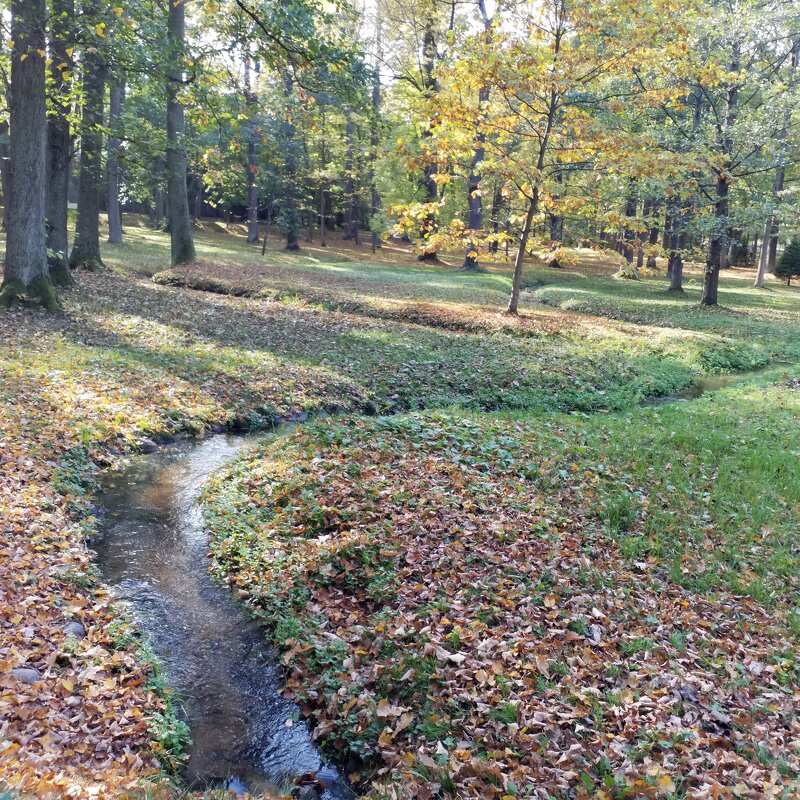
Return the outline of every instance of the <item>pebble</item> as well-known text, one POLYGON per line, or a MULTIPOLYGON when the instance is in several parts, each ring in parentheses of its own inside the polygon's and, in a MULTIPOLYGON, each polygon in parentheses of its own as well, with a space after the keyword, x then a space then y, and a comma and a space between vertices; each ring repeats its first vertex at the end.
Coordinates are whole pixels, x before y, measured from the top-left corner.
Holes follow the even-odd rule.
POLYGON ((86 635, 86 630, 82 624, 76 621, 70 621, 63 628, 65 635, 72 636, 78 639, 83 639, 86 635))
POLYGON ((159 448, 158 444, 152 440, 147 438, 142 438, 137 441, 138 448, 141 453, 148 454, 156 452, 159 448))
POLYGON ((22 667, 20 668, 16 668, 12 670, 12 676, 21 682, 30 685, 32 685, 41 679, 39 672, 35 669, 31 668, 22 667))

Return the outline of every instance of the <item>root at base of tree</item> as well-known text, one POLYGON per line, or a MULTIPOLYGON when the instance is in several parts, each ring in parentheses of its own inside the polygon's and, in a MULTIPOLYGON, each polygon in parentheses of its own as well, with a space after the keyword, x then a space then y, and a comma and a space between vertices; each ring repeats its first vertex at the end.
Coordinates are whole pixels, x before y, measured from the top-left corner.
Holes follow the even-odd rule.
POLYGON ((21 305, 33 307, 39 307, 52 312, 61 310, 62 306, 50 277, 40 277, 35 279, 27 286, 18 280, 12 280, 5 283, 0 290, 0 308, 15 308, 21 305))

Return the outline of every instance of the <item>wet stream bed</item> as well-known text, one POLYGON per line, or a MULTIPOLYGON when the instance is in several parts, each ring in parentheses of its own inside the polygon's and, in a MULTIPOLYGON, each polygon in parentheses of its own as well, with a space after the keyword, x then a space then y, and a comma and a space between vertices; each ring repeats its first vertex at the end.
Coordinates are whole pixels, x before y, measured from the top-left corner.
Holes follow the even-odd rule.
POLYGON ((183 778, 190 787, 221 785, 237 791, 286 790, 298 781, 317 787, 317 794, 306 788, 304 796, 336 800, 353 796, 335 768, 324 763, 296 706, 281 697, 282 671, 262 628, 234 600, 228 589, 213 582, 208 572, 208 539, 196 495, 211 473, 236 456, 249 440, 242 436, 217 435, 198 441, 183 441, 148 455, 134 456, 123 470, 107 473, 102 481, 102 525, 93 546, 101 573, 118 598, 129 603, 134 616, 163 667, 169 685, 178 691, 192 742, 183 778))

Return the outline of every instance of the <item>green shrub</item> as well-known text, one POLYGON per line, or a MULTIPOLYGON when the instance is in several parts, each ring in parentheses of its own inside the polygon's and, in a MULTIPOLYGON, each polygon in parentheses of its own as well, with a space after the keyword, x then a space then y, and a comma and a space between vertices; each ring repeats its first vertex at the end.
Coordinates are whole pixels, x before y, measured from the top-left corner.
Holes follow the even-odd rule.
POLYGON ((794 238, 786 248, 782 254, 776 265, 775 272, 776 276, 786 279, 789 286, 792 277, 800 276, 800 238, 794 238))

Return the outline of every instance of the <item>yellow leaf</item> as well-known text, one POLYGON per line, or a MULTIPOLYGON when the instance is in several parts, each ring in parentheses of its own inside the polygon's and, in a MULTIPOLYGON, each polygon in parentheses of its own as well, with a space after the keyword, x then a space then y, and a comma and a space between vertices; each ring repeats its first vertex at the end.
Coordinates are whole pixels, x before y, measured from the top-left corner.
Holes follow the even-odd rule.
POLYGON ((669 792, 675 792, 675 785, 670 776, 666 774, 663 774, 658 777, 657 782, 658 788, 663 789, 669 792))
POLYGON ((119 7, 114 7, 114 12, 118 17, 122 16, 123 12, 123 8, 119 7))

